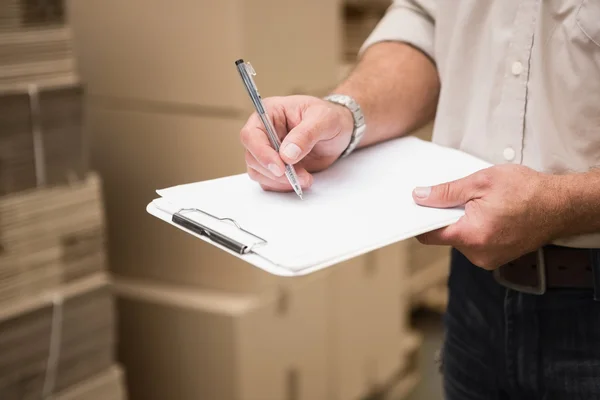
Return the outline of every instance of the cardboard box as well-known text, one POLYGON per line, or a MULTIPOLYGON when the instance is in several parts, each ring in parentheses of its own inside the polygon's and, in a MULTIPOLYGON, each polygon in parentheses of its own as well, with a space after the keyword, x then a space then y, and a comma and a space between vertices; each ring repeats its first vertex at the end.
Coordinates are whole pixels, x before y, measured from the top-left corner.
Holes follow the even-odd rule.
POLYGON ((121 280, 115 283, 120 312, 120 359, 126 368, 131 400, 159 400, 170 399, 187 400, 208 399, 231 400, 328 400, 327 351, 327 281, 323 279, 312 279, 289 290, 258 295, 237 295, 214 291, 188 290, 180 287, 121 280))
POLYGON ((115 365, 81 383, 74 386, 56 395, 56 400, 127 400, 126 394, 125 373, 120 365, 116 364, 115 365))
POLYGON ((117 0, 67 1, 70 24, 73 30, 79 71, 91 94, 125 99, 198 106, 206 111, 249 110, 252 106, 234 64, 240 57, 252 63, 258 74, 256 78, 263 97, 291 94, 331 85, 335 81, 341 48, 341 0, 228 0, 214 1, 183 0, 174 5, 166 0, 132 0, 124 2, 117 0))
POLYGON ((32 99, 27 89, 18 92, 0 93, 0 167, 0 196, 35 188, 41 183, 45 186, 63 185, 78 179, 85 178, 87 155, 86 131, 82 125, 84 101, 83 88, 77 85, 56 88, 38 88, 38 108, 32 107, 32 99))
POLYGON ((60 26, 51 28, 41 28, 29 30, 20 30, 4 32, 0 29, 0 65, 18 65, 26 63, 47 60, 58 60, 72 58, 72 48, 70 30, 66 27, 60 26))
POLYGON ((330 367, 331 381, 332 385, 329 399, 336 400, 357 399, 366 396, 389 380, 401 363, 404 352, 401 345, 409 331, 408 321, 409 305, 408 291, 404 286, 402 277, 406 268, 406 255, 405 242, 400 242, 332 267, 329 278, 330 284, 330 344, 332 357, 330 367))
POLYGON ((45 390, 48 376, 54 372, 55 380, 50 395, 65 390, 82 381, 86 380, 109 367, 114 362, 113 351, 116 340, 114 328, 114 312, 113 299, 108 280, 105 274, 100 273, 66 284, 52 292, 41 292, 11 304, 3 305, 0 315, 0 346, 3 356, 0 362, 0 398, 10 400, 37 398, 45 390))
POLYGON ((55 290, 63 285, 97 273, 106 269, 105 251, 104 211, 101 203, 100 178, 94 173, 90 173, 85 180, 74 182, 70 185, 54 186, 26 191, 10 195, 0 196, 0 309, 10 304, 28 299, 41 293, 55 290))
POLYGON ((408 240, 409 258, 408 263, 411 273, 417 273, 434 265, 435 264, 444 263, 448 264, 450 257, 450 246, 430 245, 421 244, 415 237, 408 240))
POLYGON ((278 279, 216 248, 157 219, 146 212, 147 203, 158 196, 154 190, 183 183, 215 178, 245 172, 244 150, 239 140, 239 132, 245 121, 240 119, 212 118, 185 115, 121 111, 95 108, 89 108, 88 113, 93 138, 92 163, 103 177, 107 222, 110 269, 119 276, 153 280, 169 283, 250 293, 258 292, 274 284, 278 279))

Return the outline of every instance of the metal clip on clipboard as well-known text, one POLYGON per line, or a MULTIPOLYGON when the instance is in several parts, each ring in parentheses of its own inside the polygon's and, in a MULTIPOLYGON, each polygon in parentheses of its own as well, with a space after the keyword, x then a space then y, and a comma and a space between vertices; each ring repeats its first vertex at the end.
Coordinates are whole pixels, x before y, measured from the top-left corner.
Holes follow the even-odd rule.
POLYGON ((198 235, 202 236, 238 254, 242 255, 250 253, 256 246, 264 245, 268 244, 266 240, 242 228, 234 219, 228 218, 220 218, 203 211, 196 208, 183 208, 173 214, 171 219, 174 224, 193 232, 198 235), (235 226, 239 232, 249 237, 253 237, 257 241, 250 243, 246 243, 238 239, 229 236, 214 229, 207 225, 184 215, 185 212, 192 212, 199 213, 216 221, 224 222, 229 222, 235 226))

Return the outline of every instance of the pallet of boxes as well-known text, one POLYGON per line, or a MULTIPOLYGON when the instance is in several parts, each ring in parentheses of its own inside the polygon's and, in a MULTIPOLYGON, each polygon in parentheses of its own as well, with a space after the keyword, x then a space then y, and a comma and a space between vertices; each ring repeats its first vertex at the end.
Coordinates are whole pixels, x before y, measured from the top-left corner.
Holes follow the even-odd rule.
POLYGON ((145 208, 158 188, 245 172, 244 152, 238 135, 253 107, 233 63, 240 58, 250 61, 257 71, 256 80, 263 96, 321 92, 336 84, 340 57, 340 2, 334 0, 301 2, 289 0, 184 1, 174 6, 164 1, 74 0, 68 3, 80 70, 88 89, 89 119, 93 137, 92 162, 104 178, 111 267, 115 276, 119 315, 119 356, 126 368, 131 400, 360 400, 396 389, 400 400, 419 379, 415 358, 420 338, 410 329, 405 242, 398 244, 299 279, 282 279, 261 271, 150 216, 145 208))
POLYGON ((116 335, 114 302, 107 275, 105 247, 104 210, 99 176, 86 168, 83 120, 83 92, 74 69, 69 30, 57 15, 57 10, 40 8, 38 2, 2 1, 0 9, 0 355, 0 400, 126 400, 123 369, 115 362, 116 335))

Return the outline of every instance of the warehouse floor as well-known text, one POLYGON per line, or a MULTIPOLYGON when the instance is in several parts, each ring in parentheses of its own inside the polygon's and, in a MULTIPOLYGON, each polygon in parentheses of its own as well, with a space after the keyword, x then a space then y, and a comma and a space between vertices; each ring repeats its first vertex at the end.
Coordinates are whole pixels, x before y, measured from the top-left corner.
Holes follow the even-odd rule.
POLYGON ((438 367, 435 362, 435 358, 436 352, 441 348, 443 337, 443 329, 441 315, 437 313, 424 312, 420 312, 413 317, 414 326, 423 334, 423 344, 420 350, 421 380, 416 388, 406 400, 442 400, 443 398, 441 385, 442 381, 441 376, 438 371, 438 367))

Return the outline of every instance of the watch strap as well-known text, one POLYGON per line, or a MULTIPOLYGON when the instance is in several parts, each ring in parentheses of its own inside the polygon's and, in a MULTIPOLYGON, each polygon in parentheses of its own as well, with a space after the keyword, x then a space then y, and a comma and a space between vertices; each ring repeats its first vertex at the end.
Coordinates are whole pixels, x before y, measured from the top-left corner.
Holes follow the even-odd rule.
POLYGON ((346 157, 354 151, 360 142, 364 134, 366 126, 363 113, 358 103, 351 97, 347 95, 337 94, 332 94, 325 97, 324 100, 341 105, 349 109, 353 115, 354 125, 349 144, 339 157, 341 158, 346 157))

